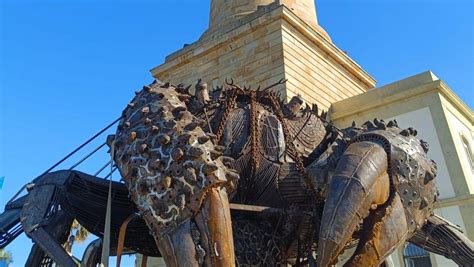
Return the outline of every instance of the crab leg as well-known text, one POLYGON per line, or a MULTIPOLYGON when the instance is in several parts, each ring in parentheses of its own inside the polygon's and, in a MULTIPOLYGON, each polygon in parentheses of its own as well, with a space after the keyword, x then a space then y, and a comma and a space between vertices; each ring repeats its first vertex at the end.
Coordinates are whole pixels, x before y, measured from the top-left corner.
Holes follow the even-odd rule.
POLYGON ((202 241, 207 240, 207 246, 206 251, 208 251, 205 258, 205 262, 207 266, 234 266, 235 262, 231 220, 229 202, 225 189, 219 189, 215 188, 208 193, 208 197, 201 211, 195 218, 197 225, 200 231, 202 241))
POLYGON ((344 247, 349 240, 359 224, 368 216, 371 209, 375 209, 387 201, 389 194, 389 178, 387 172, 387 156, 385 151, 379 144, 365 141, 351 144, 343 154, 332 179, 329 186, 328 196, 325 205, 322 217, 318 246, 318 266, 328 266, 335 263, 337 257, 342 251, 344 247))
POLYGON ((432 215, 427 219, 427 223, 411 237, 409 241, 414 244, 425 249, 430 252, 445 256, 445 257, 454 261, 460 266, 468 266, 474 262, 474 242, 472 241, 464 235, 459 227, 436 215, 432 215))
MULTIPOLYGON (((182 223, 168 233, 158 235, 154 235, 159 249, 163 256, 167 266, 234 266, 235 262, 229 204, 227 198, 227 194, 225 188, 215 188, 210 190, 199 213, 194 218, 182 223)), ((153 231, 158 229, 150 229, 153 231)))
POLYGON ((364 222, 362 233, 362 237, 353 256, 343 265, 345 266, 379 266, 385 259, 390 254, 402 243, 406 240, 408 229, 404 208, 399 196, 395 195, 390 205, 384 205, 369 215, 369 216, 364 222))

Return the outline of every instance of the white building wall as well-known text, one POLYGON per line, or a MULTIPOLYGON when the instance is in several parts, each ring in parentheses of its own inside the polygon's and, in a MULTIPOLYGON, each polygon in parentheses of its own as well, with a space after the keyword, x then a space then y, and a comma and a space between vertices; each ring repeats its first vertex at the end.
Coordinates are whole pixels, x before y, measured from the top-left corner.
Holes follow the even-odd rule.
POLYGON ((469 157, 463 145, 462 138, 463 135, 470 147, 471 153, 474 151, 474 141, 473 134, 469 129, 473 127, 465 124, 469 122, 464 122, 459 119, 450 109, 445 107, 447 120, 455 145, 458 156, 459 154, 460 160, 459 158, 465 177, 467 178, 467 182, 469 189, 470 194, 474 194, 474 173, 471 166, 473 162, 469 162, 473 155, 469 157))
POLYGON ((404 265, 404 263, 403 263, 401 258, 399 256, 399 251, 397 250, 393 252, 390 257, 391 257, 392 261, 394 265, 394 266, 399 267, 403 267, 404 265))

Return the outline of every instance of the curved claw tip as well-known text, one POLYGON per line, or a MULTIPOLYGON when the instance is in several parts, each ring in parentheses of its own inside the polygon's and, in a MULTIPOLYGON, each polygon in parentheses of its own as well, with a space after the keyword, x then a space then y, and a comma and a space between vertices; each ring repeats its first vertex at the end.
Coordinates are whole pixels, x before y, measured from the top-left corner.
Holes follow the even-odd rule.
POLYGON ((230 78, 230 82, 229 83, 228 78, 226 78, 225 81, 227 85, 233 85, 234 83, 234 82, 232 78, 230 78))

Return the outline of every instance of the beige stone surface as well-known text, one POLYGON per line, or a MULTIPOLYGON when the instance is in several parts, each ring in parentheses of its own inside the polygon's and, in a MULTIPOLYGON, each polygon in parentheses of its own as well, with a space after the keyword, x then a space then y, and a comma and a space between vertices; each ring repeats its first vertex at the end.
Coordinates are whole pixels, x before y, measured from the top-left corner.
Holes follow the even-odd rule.
POLYGON ((266 86, 277 81, 283 77, 283 65, 281 31, 281 25, 277 20, 264 26, 247 32, 230 41, 212 47, 208 50, 189 60, 187 60, 185 55, 165 64, 175 64, 174 66, 166 70, 154 73, 155 78, 165 81, 169 81, 173 83, 180 83, 193 84, 200 78, 212 85, 213 87, 224 84, 226 78, 232 78, 237 83, 256 87, 258 85, 266 86))
POLYGON ((288 79, 287 90, 293 94, 300 94, 307 102, 316 103, 324 109, 328 109, 331 103, 365 92, 368 88, 368 86, 332 57, 325 51, 309 38, 299 31, 288 22, 283 22, 283 46, 286 78, 288 79))
MULTIPOLYGON (((328 109, 331 103, 363 92, 375 86, 375 80, 358 66, 355 62, 286 6, 273 4, 252 20, 242 24, 228 32, 214 36, 210 39, 202 39, 187 47, 168 56, 165 63, 153 69, 152 73, 155 78, 173 83, 194 84, 200 77, 214 87, 222 85, 226 78, 233 78, 235 82, 255 88, 259 86, 265 87, 276 82, 282 78, 287 79, 286 83, 275 88, 286 98, 300 93, 307 102, 316 104, 324 109, 328 109)), ((294 1, 295 8, 305 9, 304 1, 298 4, 294 1)))
POLYGON ((229 30, 231 29, 240 23, 246 23, 238 20, 244 20, 252 14, 256 14, 258 15, 266 9, 281 5, 285 6, 289 9, 310 27, 323 31, 321 27, 318 25, 315 4, 314 0, 231 0, 211 0, 210 14, 209 19, 209 27, 204 36, 204 39, 216 32, 222 32, 222 30, 229 30))
POLYGON ((314 27, 318 24, 316 11, 315 2, 314 0, 282 0, 284 1, 280 1, 289 8, 294 14, 300 18, 309 25, 313 27, 314 27))

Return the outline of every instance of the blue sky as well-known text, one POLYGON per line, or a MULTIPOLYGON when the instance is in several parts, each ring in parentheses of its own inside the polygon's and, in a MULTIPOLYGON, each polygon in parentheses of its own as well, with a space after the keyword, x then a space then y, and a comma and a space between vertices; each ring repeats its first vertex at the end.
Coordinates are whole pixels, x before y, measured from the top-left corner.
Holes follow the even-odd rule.
MULTIPOLYGON (((166 55, 197 39, 206 28, 208 23, 209 1, 197 0, 179 1, 153 0, 68 0, 0 0, 0 176, 5 176, 5 184, 0 196, 0 207, 22 186, 34 178, 98 130, 120 115, 123 108, 133 96, 133 92, 152 80, 149 70, 163 62, 166 55)), ((346 52, 382 85, 428 70, 432 71, 443 80, 472 108, 474 104, 474 1, 448 0, 318 0, 317 5, 319 22, 328 32, 337 46, 346 52)), ((23 236, 7 247, 13 254, 15 266, 23 266, 32 241, 23 236)), ((104 151, 79 169, 92 173, 108 159, 104 151)), ((73 162, 73 158, 61 167, 67 169, 73 162)), ((75 252, 79 257, 83 246, 78 246, 75 252)), ((133 264, 130 257, 123 266, 133 264)), ((99 144, 101 140, 90 146, 99 144)))

